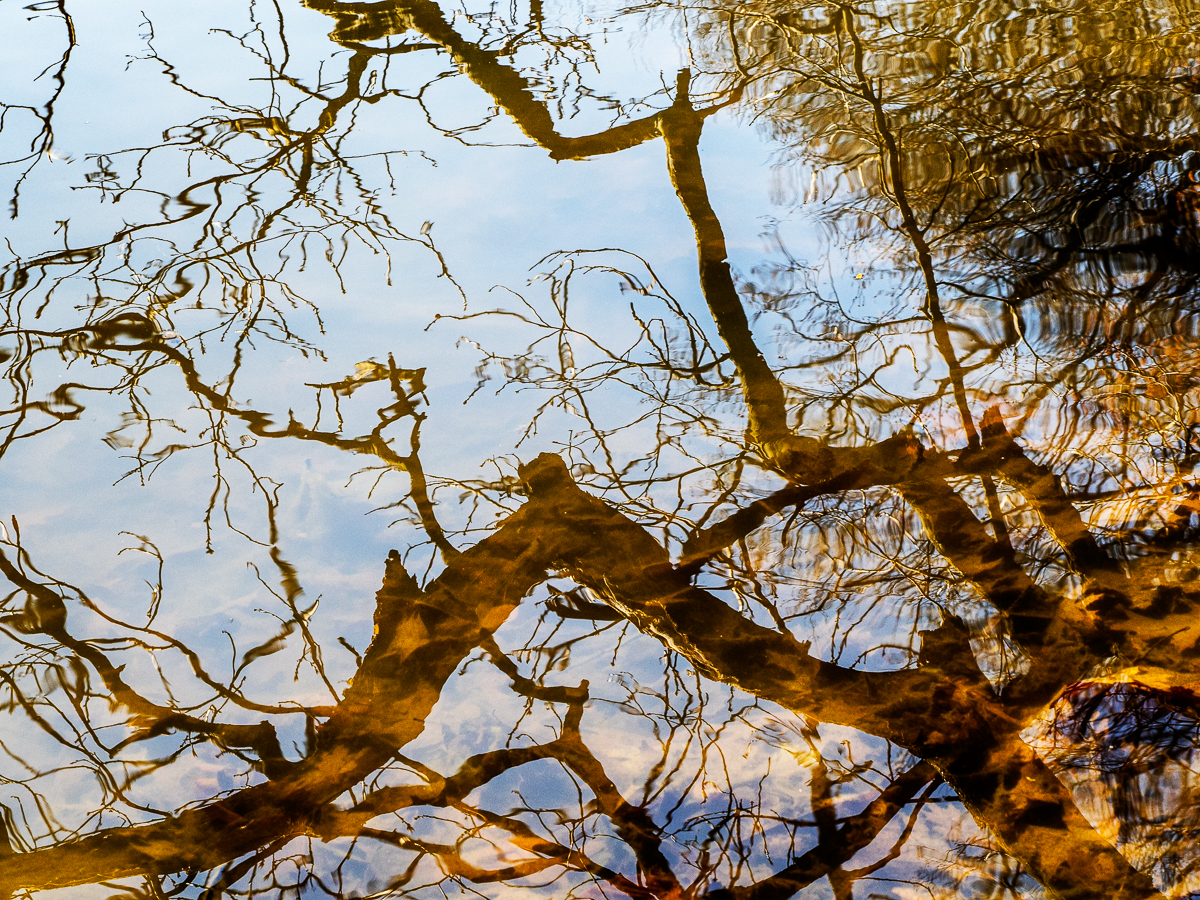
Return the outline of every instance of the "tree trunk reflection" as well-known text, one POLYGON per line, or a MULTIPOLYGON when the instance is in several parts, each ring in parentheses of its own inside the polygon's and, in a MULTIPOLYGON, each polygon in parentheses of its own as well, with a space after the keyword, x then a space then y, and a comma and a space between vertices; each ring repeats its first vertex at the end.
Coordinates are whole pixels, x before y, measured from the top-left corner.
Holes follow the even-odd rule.
MULTIPOLYGON (((105 439, 134 461, 125 477, 148 482, 166 462, 211 455, 213 486, 202 521, 209 555, 227 529, 262 549, 256 581, 280 603, 276 634, 220 664, 212 643, 162 623, 166 560, 152 537, 125 531, 158 570, 144 624, 116 610, 37 562, 49 551, 12 519, 2 537, 5 731, 0 818, 0 899, 111 881, 136 898, 286 895, 368 896, 626 896, 640 900, 898 896, 1182 897, 1197 888, 1192 766, 1197 725, 1196 516, 1195 192, 1193 84, 1156 45, 1161 30, 1184 42, 1194 11, 1143 7, 1129 39, 1112 36, 1106 5, 1045 11, 1044 63, 993 59, 1008 7, 871 9, 849 5, 703 7, 680 19, 693 64, 649 96, 618 104, 612 127, 567 137, 564 106, 596 98, 593 45, 531 4, 525 15, 450 10, 429 0, 347 3, 305 0, 304 11, 330 17, 337 54, 301 78, 277 8, 278 42, 259 23, 233 41, 297 107, 218 98, 193 86, 147 33, 146 53, 179 89, 219 112, 166 132, 158 144, 96 157, 86 186, 111 203, 153 203, 75 243, 67 232, 2 270, 7 402, 0 459, 65 431, 101 396, 119 401, 122 422, 105 439), (674 297, 645 256, 618 249, 542 253, 547 299, 435 317, 435 325, 481 330, 474 398, 491 378, 544 399, 509 444, 496 427, 493 480, 457 475, 422 447, 433 427, 425 369, 368 360, 340 379, 303 384, 308 407, 243 400, 264 346, 323 360, 324 313, 297 285, 310 263, 344 288, 360 246, 383 258, 413 248, 468 302, 429 220, 411 235, 398 228, 365 171, 390 172, 400 150, 351 151, 361 115, 410 102, 439 138, 468 144, 500 114, 552 160, 575 164, 661 142, 663 170, 695 235, 695 304, 674 297), (335 648, 308 605, 280 513, 281 480, 254 462, 258 443, 336 451, 367 464, 350 476, 405 477, 378 507, 408 519, 418 540, 386 558, 367 649, 336 636, 356 664, 344 680, 324 660, 335 648), (701 148, 706 128, 732 113, 754 117, 812 176, 850 184, 828 208, 829 229, 873 249, 895 288, 844 302, 832 276, 827 297, 785 247, 757 285, 736 269, 701 148), (634 299, 611 332, 575 326, 571 290, 592 275, 615 276, 634 299), (208 752, 220 787, 163 810, 137 783, 181 771, 208 752), (489 109, 479 124, 439 126, 436 84, 462 81, 489 109), (1097 74, 1079 33, 1133 54, 1097 74), (238 478, 261 511, 262 531, 237 525, 238 478), (551 439, 560 452, 525 452, 559 410, 574 417, 551 439), (532 341, 518 350, 486 349, 495 321, 532 341), (251 681, 285 646, 297 653, 292 672, 251 681), (943 828, 940 864, 924 862, 926 833, 943 828), (1054 61, 1077 60, 1083 86, 1063 84, 1054 61), (73 369, 44 400, 33 391, 59 366, 73 369), (65 755, 44 764, 22 746, 37 739, 65 755), (85 302, 62 306, 80 282, 95 287, 85 302), (186 399, 167 416, 156 405, 172 390, 186 399), (211 317, 192 332, 175 323, 194 311, 211 317), (415 86, 397 87, 396 69, 411 62, 415 86), (176 184, 154 167, 185 159, 176 184), (288 321, 311 312, 319 338, 288 321)), ((42 106, 8 103, 0 115, 33 112, 33 154, 13 156, 12 212, 54 147, 54 126, 79 37, 60 0, 67 39, 42 106)), ((482 419, 457 436, 467 454, 492 423, 482 419)))

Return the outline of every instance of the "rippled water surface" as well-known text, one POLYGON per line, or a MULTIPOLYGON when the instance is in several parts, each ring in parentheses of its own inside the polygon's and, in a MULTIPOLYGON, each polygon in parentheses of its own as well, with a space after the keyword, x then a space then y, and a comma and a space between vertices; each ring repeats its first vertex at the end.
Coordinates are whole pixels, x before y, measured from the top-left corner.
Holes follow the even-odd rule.
POLYGON ((676 900, 1035 898, 1090 900, 1200 896, 1200 4, 1191 1, 658 3, 219 0, 210 3, 0 2, 0 372, 0 899, 501 898, 676 900))

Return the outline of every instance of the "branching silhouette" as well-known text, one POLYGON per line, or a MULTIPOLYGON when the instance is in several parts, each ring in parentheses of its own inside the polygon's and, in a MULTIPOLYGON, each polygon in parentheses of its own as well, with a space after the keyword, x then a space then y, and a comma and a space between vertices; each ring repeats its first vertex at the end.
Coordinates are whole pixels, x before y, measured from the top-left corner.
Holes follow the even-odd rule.
MULTIPOLYGON (((432 1, 305 2, 332 19, 340 77, 299 78, 278 9, 279 41, 259 27, 231 40, 267 72, 272 104, 253 108, 192 86, 147 37, 146 57, 184 94, 215 109, 152 146, 96 156, 91 188, 108 201, 147 195, 160 210, 100 241, 16 258, 3 271, 8 402, 1 453, 80 417, 89 393, 121 396, 129 413, 108 439, 146 480, 167 460, 202 447, 217 461, 204 525, 242 530, 230 512, 236 466, 265 501, 265 546, 277 571, 280 631, 217 668, 212 651, 162 627, 164 560, 151 536, 130 535, 159 567, 144 623, 123 620, 79 587, 43 570, 14 518, 1 543, 4 710, 60 754, 44 767, 7 734, 0 741, 0 898, 123 880, 128 897, 471 895, 746 900, 793 897, 824 879, 837 900, 907 885, 938 895, 1152 898, 1196 890, 1194 777, 1200 628, 1195 621, 1195 408, 1190 135, 1143 136, 1161 107, 1121 133, 1125 107, 1089 130, 1081 116, 1118 88, 1195 94, 1170 61, 1062 91, 1035 79, 1019 109, 999 93, 1012 64, 958 65, 985 38, 919 6, 889 17, 841 2, 797 9, 643 6, 628 15, 678 14, 695 35, 697 65, 647 97, 617 103, 612 127, 576 138, 563 133, 573 105, 605 98, 584 83, 594 57, 586 36, 548 25, 543 8, 452 15, 432 1), (543 277, 511 306, 440 317, 433 328, 518 325, 518 350, 483 349, 477 384, 541 392, 515 450, 568 415, 581 424, 561 454, 543 453, 491 481, 455 476, 421 458, 426 371, 368 359, 340 380, 312 384, 315 417, 240 401, 235 384, 258 339, 323 354, 287 317, 314 304, 292 286, 290 254, 340 269, 354 240, 384 255, 403 242, 421 244, 448 280, 451 267, 428 235, 398 230, 358 161, 390 166, 397 150, 350 153, 356 111, 385 102, 414 101, 440 135, 485 145, 488 122, 441 128, 426 87, 463 77, 552 160, 582 160, 660 141, 668 177, 696 237, 696 307, 661 281, 651 261, 616 248, 545 254, 543 277), (860 179, 835 216, 909 261, 914 297, 854 315, 788 259, 759 287, 736 273, 704 173, 700 138, 714 114, 758 106, 769 129, 822 164, 817 178, 860 179), (441 560, 417 578, 397 550, 386 558, 369 641, 343 691, 332 673, 276 519, 280 484, 254 467, 240 437, 307 442, 371 459, 360 474, 407 476, 378 505, 410 516, 441 560), (615 278, 631 299, 623 342, 576 325, 578 280, 615 278), (188 760, 211 760, 225 780, 183 804, 148 802, 138 783, 187 770, 188 760), (325 695, 248 681, 291 640, 325 695), (150 404, 152 378, 179 386, 206 426, 190 444, 150 404), (204 173, 174 192, 151 186, 150 158, 193 159, 204 173), (758 312, 793 323, 806 349, 776 366, 758 312), (392 68, 424 54, 454 67, 401 91, 392 68), (385 388, 370 429, 354 435, 343 408, 385 388), (33 388, 57 364, 85 372, 38 401, 33 388), (935 366, 907 390, 892 377, 904 360, 935 366), (96 292, 71 310, 65 271, 96 292), (444 527, 438 503, 456 491, 463 514, 444 527), (941 828, 937 861, 912 849, 941 828), (67 779, 87 780, 83 801, 63 800, 67 779), (1133 287, 1113 259, 1141 259, 1133 287)), ((51 150, 54 95, 40 112, 39 154, 51 150)), ((62 92, 73 32, 56 75, 62 92)), ((14 201, 39 155, 15 178, 14 201)))

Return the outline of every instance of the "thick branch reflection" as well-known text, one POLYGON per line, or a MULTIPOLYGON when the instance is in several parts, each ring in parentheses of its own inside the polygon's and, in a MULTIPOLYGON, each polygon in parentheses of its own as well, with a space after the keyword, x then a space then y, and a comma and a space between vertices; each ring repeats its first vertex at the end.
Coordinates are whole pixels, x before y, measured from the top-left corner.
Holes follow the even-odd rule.
POLYGON ((4 729, 0 734, 0 896, 168 898, 535 896, 648 900, 911 897, 1146 898, 1200 893, 1194 773, 1198 727, 1196 303, 1196 11, 1186 4, 958 5, 642 5, 633 9, 451 8, 426 0, 218 8, 204 37, 180 13, 147 11, 129 62, 172 98, 74 163, 56 151, 74 95, 80 49, 121 27, 56 2, 27 8, 56 24, 42 94, 0 98, 14 237, 0 279, 5 400, 0 451, 13 483, 1 540, 4 729), (645 216, 688 248, 686 266, 614 211, 617 244, 544 244, 535 224, 581 167, 600 174, 565 205, 616 201, 626 178, 672 201, 670 218, 642 202, 645 216), (767 254, 750 262, 710 139, 756 123, 775 152, 776 203, 767 254), (680 43, 688 61, 642 80, 610 62, 622 28, 680 43), (542 190, 508 210, 505 179, 533 165, 542 190), (422 185, 443 155, 463 182, 433 203, 422 185), (470 230, 489 216, 506 223, 502 248, 470 230), (227 71, 207 66, 199 41, 219 41, 227 71), (516 257, 536 274, 522 287, 505 268, 516 257), (390 525, 384 553, 363 538, 390 525))

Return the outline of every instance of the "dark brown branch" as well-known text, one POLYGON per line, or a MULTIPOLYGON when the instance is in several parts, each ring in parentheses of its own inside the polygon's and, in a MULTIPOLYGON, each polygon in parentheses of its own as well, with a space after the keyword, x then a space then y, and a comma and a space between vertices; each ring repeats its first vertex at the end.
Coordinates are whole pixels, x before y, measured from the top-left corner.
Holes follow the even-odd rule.
POLYGON ((522 471, 536 500, 547 501, 554 513, 543 524, 559 536, 553 543, 559 564, 624 614, 644 633, 652 634, 707 675, 803 715, 881 735, 932 763, 981 825, 991 830, 1005 850, 1026 865, 1050 893, 1079 900, 1108 900, 1159 897, 1149 877, 1137 872, 1116 850, 1099 837, 1073 803, 1069 791, 1020 738, 1027 709, 1011 710, 997 699, 975 667, 962 632, 948 619, 937 631, 925 634, 918 669, 876 673, 848 670, 817 659, 792 637, 750 622, 714 596, 695 587, 670 566, 666 551, 635 523, 577 488, 559 457, 544 454, 522 471))
POLYGON ((357 46, 364 42, 414 30, 447 51, 460 71, 493 97, 505 110, 522 131, 557 160, 579 160, 598 155, 618 152, 659 137, 658 113, 579 138, 560 136, 545 104, 536 98, 527 79, 502 61, 500 54, 483 48, 459 35, 447 21, 436 3, 425 0, 373 3, 341 3, 328 0, 305 0, 306 7, 337 17, 338 25, 332 35, 335 40, 357 46))
POLYGON ((757 446, 768 446, 790 437, 784 391, 756 344, 730 271, 723 229, 710 203, 699 157, 699 147, 703 118, 692 106, 688 95, 690 75, 686 69, 679 76, 675 103, 660 116, 662 136, 666 147, 668 167, 675 190, 696 233, 701 289, 740 377, 748 412, 750 437, 757 446))
MULTIPOLYGON (((575 486, 560 458, 546 454, 521 470, 532 497, 498 532, 466 552, 422 593, 393 554, 377 602, 377 635, 353 684, 317 736, 315 752, 284 777, 159 823, 103 832, 76 842, 0 859, 0 884, 41 889, 149 873, 212 868, 280 838, 310 831, 317 813, 354 784, 394 758, 397 749, 420 733, 444 683, 485 634, 493 631, 549 567, 562 568, 706 674, 805 715, 879 734, 929 760, 980 822, 1053 893, 1074 898, 1145 898, 1157 896, 1150 882, 1096 835, 1051 771, 1018 739, 1022 726, 994 696, 974 666, 963 633, 950 622, 925 637, 918 669, 880 673, 847 670, 815 658, 792 637, 754 624, 671 568, 666 552, 643 528, 575 486)), ((626 819, 630 836, 647 835, 643 871, 659 871, 653 852, 653 828, 613 794, 613 815, 626 819)))
POLYGON ((550 551, 538 537, 539 504, 530 504, 511 516, 499 531, 467 551, 422 593, 393 553, 389 558, 384 583, 376 599, 376 634, 350 689, 318 732, 315 751, 280 778, 156 823, 107 830, 76 841, 0 859, 0 883, 7 888, 41 890, 149 874, 212 869, 278 839, 306 834, 316 813, 366 776, 390 762, 398 749, 420 734, 444 684, 477 645, 481 636, 496 629, 534 585, 545 577, 550 551))
POLYGON ((133 689, 122 677, 122 667, 114 666, 105 654, 86 641, 75 637, 67 629, 67 610, 65 602, 52 588, 29 577, 0 550, 0 571, 10 582, 24 591, 27 598, 23 612, 0 621, 24 634, 41 634, 51 638, 90 664, 100 676, 113 701, 131 712, 136 729, 122 744, 149 738, 176 730, 205 735, 224 748, 250 748, 258 754, 260 768, 269 779, 283 777, 293 766, 284 756, 274 727, 266 720, 254 725, 240 725, 208 721, 151 701, 133 689))
POLYGON ((892 197, 901 215, 902 228, 915 249, 926 290, 925 311, 930 321, 935 343, 948 369, 953 393, 969 447, 978 447, 979 439, 969 407, 964 382, 964 371, 952 343, 941 305, 931 250, 909 201, 906 174, 899 141, 890 124, 883 100, 875 91, 865 70, 864 49, 854 21, 855 12, 844 5, 841 9, 842 21, 853 47, 854 69, 862 96, 872 108, 876 133, 881 143, 879 148, 881 168, 889 177, 892 197))

